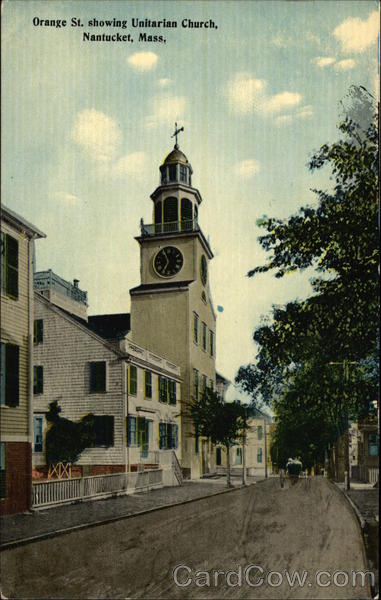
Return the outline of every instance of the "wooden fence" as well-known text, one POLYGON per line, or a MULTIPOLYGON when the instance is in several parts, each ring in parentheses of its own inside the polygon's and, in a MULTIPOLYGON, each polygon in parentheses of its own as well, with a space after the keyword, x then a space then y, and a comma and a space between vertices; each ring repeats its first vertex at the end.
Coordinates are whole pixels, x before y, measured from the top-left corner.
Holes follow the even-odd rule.
POLYGON ((67 479, 62 479, 34 482, 32 486, 32 504, 33 508, 43 508, 78 501, 115 495, 128 494, 136 492, 147 491, 151 489, 162 487, 162 469, 156 469, 139 472, 122 473, 67 479))

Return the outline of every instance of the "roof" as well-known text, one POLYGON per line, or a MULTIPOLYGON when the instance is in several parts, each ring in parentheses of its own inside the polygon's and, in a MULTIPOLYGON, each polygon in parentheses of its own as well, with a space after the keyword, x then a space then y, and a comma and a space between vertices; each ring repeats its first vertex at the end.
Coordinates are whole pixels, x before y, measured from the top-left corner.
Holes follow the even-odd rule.
POLYGON ((35 226, 29 222, 20 215, 2 204, 1 207, 1 217, 5 220, 9 221, 12 225, 21 230, 25 232, 29 237, 34 238, 46 238, 46 234, 44 233, 35 226))
POLYGON ((187 158, 183 152, 177 147, 175 146, 173 150, 167 155, 163 162, 163 165, 168 164, 172 164, 180 162, 180 163, 185 164, 189 164, 189 162, 187 158))
POLYGON ((268 421, 272 421, 273 419, 270 415, 266 413, 255 407, 250 406, 248 409, 249 415, 250 417, 258 419, 264 419, 268 421))
POLYGON ((110 340, 111 339, 122 339, 130 330, 130 313, 119 313, 115 314, 95 315, 88 317, 88 327, 102 338, 110 340))
POLYGON ((144 284, 131 289, 130 288, 130 293, 134 294, 142 292, 148 292, 156 290, 160 290, 164 291, 171 290, 177 290, 182 288, 186 288, 195 280, 188 280, 184 281, 171 281, 160 283, 144 284))
POLYGON ((216 379, 217 381, 225 384, 229 383, 229 384, 231 383, 230 380, 229 380, 221 375, 221 374, 216 371, 216 379))

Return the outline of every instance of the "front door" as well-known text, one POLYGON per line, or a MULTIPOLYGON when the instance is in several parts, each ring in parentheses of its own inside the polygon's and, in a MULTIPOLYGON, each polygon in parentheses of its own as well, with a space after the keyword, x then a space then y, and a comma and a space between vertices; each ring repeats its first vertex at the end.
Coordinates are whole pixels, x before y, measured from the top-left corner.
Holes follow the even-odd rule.
POLYGON ((209 472, 208 455, 208 441, 203 439, 201 448, 202 454, 201 459, 202 457, 202 475, 203 475, 209 472))
POLYGON ((147 458, 148 454, 149 446, 149 422, 143 417, 138 417, 138 441, 140 449, 141 458, 147 458))

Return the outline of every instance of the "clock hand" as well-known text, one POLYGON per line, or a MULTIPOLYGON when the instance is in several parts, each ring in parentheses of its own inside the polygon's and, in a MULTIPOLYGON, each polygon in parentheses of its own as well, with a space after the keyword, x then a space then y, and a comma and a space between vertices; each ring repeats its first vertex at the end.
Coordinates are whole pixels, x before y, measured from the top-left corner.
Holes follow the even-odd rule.
POLYGON ((164 269, 166 269, 167 265, 168 267, 169 261, 169 260, 165 250, 163 250, 163 253, 166 259, 166 265, 165 263, 164 269))

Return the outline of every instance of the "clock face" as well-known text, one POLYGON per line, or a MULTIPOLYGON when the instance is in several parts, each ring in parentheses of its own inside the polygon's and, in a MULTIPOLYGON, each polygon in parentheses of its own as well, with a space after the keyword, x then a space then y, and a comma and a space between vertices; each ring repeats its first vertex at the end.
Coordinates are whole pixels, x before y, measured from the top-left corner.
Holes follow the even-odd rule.
POLYGON ((165 277, 170 277, 178 273, 181 269, 183 265, 183 258, 182 254, 178 248, 171 246, 166 246, 159 251, 154 258, 153 265, 155 270, 160 276, 165 277))
POLYGON ((207 263, 206 259, 204 255, 202 255, 201 259, 200 268, 201 276, 201 280, 204 286, 205 286, 207 279, 207 263))

